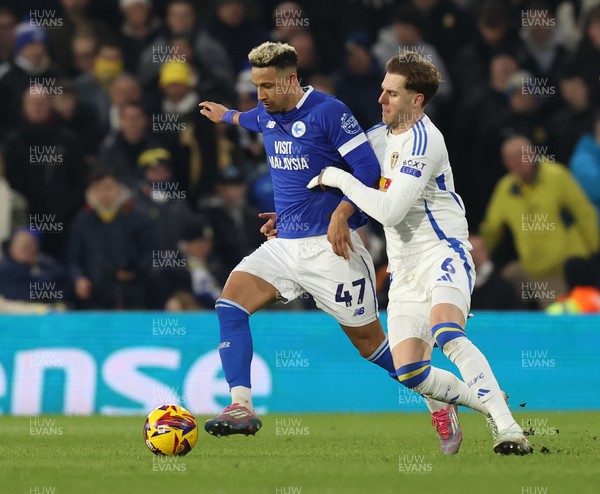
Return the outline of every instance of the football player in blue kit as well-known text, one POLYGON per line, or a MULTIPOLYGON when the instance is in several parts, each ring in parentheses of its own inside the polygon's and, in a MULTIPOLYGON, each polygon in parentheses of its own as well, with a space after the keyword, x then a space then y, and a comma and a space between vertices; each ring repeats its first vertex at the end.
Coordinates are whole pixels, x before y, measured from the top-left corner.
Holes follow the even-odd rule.
POLYGON ((262 424, 254 412, 251 392, 250 367, 253 351, 249 320, 250 315, 276 300, 291 301, 305 292, 312 294, 317 306, 334 317, 363 357, 385 369, 393 378, 397 378, 387 339, 380 322, 374 286, 375 276, 373 263, 356 230, 366 222, 366 217, 337 190, 308 190, 305 184, 327 166, 338 167, 349 172, 363 184, 373 188, 380 176, 379 164, 365 134, 347 106, 334 97, 315 90, 310 86, 302 88, 297 78, 295 49, 287 44, 267 42, 251 50, 248 57, 252 67, 252 81, 257 87, 258 104, 255 109, 242 113, 208 101, 200 103, 200 112, 212 121, 239 125, 249 130, 262 133, 274 189, 276 222, 262 231, 277 229, 277 238, 266 242, 239 263, 230 275, 215 305, 220 327, 219 351, 225 376, 230 388, 232 404, 205 424, 206 431, 218 437, 233 434, 255 434, 262 424))

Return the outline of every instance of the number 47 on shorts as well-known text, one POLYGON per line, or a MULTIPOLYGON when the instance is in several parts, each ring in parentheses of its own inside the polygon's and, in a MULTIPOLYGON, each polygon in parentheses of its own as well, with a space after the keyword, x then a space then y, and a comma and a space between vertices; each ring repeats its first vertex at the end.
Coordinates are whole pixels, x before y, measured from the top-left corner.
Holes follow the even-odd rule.
MULTIPOLYGON (((344 290, 344 284, 342 283, 338 285, 335 297, 335 302, 344 302, 347 307, 351 307, 353 298, 349 290, 344 290)), ((359 305, 363 303, 364 296, 366 283, 365 278, 361 278, 352 282, 352 288, 360 287, 358 295, 357 304, 359 305)))

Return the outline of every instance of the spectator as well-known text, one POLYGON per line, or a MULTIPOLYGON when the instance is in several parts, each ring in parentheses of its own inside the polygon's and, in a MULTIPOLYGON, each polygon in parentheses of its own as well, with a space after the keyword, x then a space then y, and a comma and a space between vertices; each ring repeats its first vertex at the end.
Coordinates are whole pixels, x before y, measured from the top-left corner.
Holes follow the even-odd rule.
MULTIPOLYGON (((566 293, 564 270, 565 261, 572 257, 587 257, 597 251, 599 246, 599 235, 595 210, 577 183, 564 167, 537 156, 532 141, 522 136, 513 136, 502 144, 502 158, 509 173, 499 181, 490 200, 480 232, 491 252, 498 246, 506 229, 512 234, 518 259, 506 267, 503 273, 513 284, 517 290, 521 290, 525 283, 536 282, 543 283, 544 290, 559 295, 566 293)), ((539 300, 541 309, 554 300, 543 299, 539 300)))
POLYGON ((199 25, 194 3, 190 0, 170 0, 167 6, 166 19, 166 24, 163 30, 143 52, 140 62, 140 71, 139 75, 144 88, 154 88, 159 75, 160 66, 170 61, 193 62, 182 57, 180 53, 169 49, 171 42, 174 38, 187 38, 192 46, 194 62, 198 64, 199 72, 202 76, 198 83, 200 92, 208 99, 233 101, 233 86, 234 74, 231 63, 223 46, 208 34, 207 30, 199 25))
POLYGON ((16 31, 16 27, 18 22, 16 15, 9 7, 0 7, 0 64, 7 62, 9 62, 13 54, 16 31))
POLYGON ((169 62, 161 67, 159 84, 162 94, 159 111, 153 113, 154 118, 160 120, 152 125, 158 141, 161 141, 168 149, 175 150, 174 163, 174 176, 184 189, 188 191, 190 204, 195 205, 200 197, 213 192, 218 166, 218 140, 217 127, 199 113, 198 106, 201 96, 195 91, 191 66, 184 62, 169 62))
POLYGON ((531 75, 522 71, 517 71, 518 67, 514 57, 507 54, 501 54, 494 57, 490 66, 490 82, 488 86, 464 105, 457 117, 453 147, 453 162, 458 163, 455 171, 457 191, 464 197, 469 224, 480 224, 487 203, 496 183, 505 174, 500 155, 500 149, 503 138, 512 134, 517 133, 529 136, 540 149, 548 149, 547 119, 539 113, 538 101, 542 97, 528 93, 531 75))
POLYGON ((83 151, 74 134, 67 128, 58 122, 52 108, 52 101, 45 86, 33 85, 25 94, 23 101, 23 122, 7 136, 5 143, 6 176, 11 187, 25 196, 30 208, 30 216, 43 232, 42 239, 42 250, 59 260, 63 259, 70 223, 83 203, 83 195, 87 166, 83 158, 83 151))
POLYGON ((490 71, 490 64, 493 57, 500 53, 511 53, 517 57, 524 51, 516 31, 512 28, 508 8, 503 0, 485 0, 479 7, 477 17, 477 31, 472 42, 462 48, 457 54, 452 65, 454 68, 453 78, 463 99, 486 85, 490 71))
POLYGON ((299 32, 303 32, 309 28, 310 23, 303 9, 298 3, 290 1, 286 1, 277 5, 272 12, 272 22, 275 28, 271 33, 272 41, 279 42, 289 43, 291 38, 299 32))
POLYGON ((203 220, 197 219, 188 223, 184 230, 181 243, 183 251, 187 260, 187 267, 191 280, 192 293, 202 308, 212 310, 217 299, 221 293, 222 285, 219 279, 223 280, 227 276, 223 270, 218 260, 213 254, 213 232, 208 223, 203 220))
POLYGON ((235 74, 239 73, 247 62, 247 55, 251 49, 268 40, 267 34, 258 28, 257 24, 249 22, 247 18, 247 10, 245 0, 217 0, 216 11, 216 18, 210 23, 209 30, 210 35, 224 47, 232 64, 235 74))
POLYGON ((26 89, 36 84, 41 84, 47 86, 53 86, 60 74, 59 68, 51 62, 47 49, 47 34, 43 28, 35 26, 30 26, 29 22, 23 22, 17 26, 14 46, 15 50, 15 57, 0 73, 0 117, 0 132, 5 133, 13 126, 19 115, 22 104, 22 97, 26 89))
POLYGON ((112 171, 122 183, 133 189, 143 177, 137 165, 138 156, 152 145, 148 128, 148 119, 142 106, 137 103, 128 103, 121 107, 119 114, 120 120, 120 130, 113 131, 103 141, 98 154, 98 164, 112 171))
MULTIPOLYGON (((309 33, 318 52, 320 67, 329 73, 342 68, 345 51, 343 42, 350 32, 359 30, 366 31, 373 37, 376 33, 375 26, 370 22, 374 15, 380 15, 385 19, 390 5, 398 0, 386 0, 350 2, 346 0, 330 0, 325 2, 320 0, 303 0, 299 2, 285 2, 277 4, 271 0, 265 3, 265 12, 270 12, 270 25, 274 28, 271 32, 271 40, 291 43, 291 39, 298 34, 309 33)), ((311 78, 309 76, 304 85, 311 78)))
POLYGON ((314 75, 322 73, 323 69, 317 47, 314 35, 309 31, 298 31, 290 37, 289 44, 296 49, 297 59, 298 78, 302 86, 308 85, 308 80, 314 75))
POLYGON ((584 36, 573 60, 573 66, 577 67, 578 71, 586 81, 591 91, 591 99, 594 106, 600 103, 600 72, 600 4, 594 8, 590 10, 584 27, 584 36))
POLYGON ((4 157, 0 153, 0 196, 3 200, 0 200, 0 259, 2 258, 4 249, 4 243, 9 239, 12 232, 18 227, 28 223, 28 219, 27 215, 28 207, 27 202, 23 196, 11 188, 5 177, 4 171, 5 169, 4 157))
POLYGON ((143 52, 157 35, 161 27, 161 23, 160 19, 152 14, 152 4, 151 0, 119 0, 119 6, 124 18, 122 23, 120 32, 122 39, 122 44, 124 53, 125 69, 132 73, 137 73, 139 69, 140 59, 143 52))
POLYGON ((187 201, 187 191, 183 190, 178 182, 174 180, 171 165, 172 160, 169 151, 163 148, 152 148, 143 152, 138 159, 138 164, 143 171, 144 181, 139 184, 135 191, 134 200, 137 207, 151 218, 154 224, 157 235, 156 248, 153 252, 153 267, 151 279, 151 308, 161 309, 170 295, 175 291, 181 289, 189 289, 190 281, 187 272, 181 272, 185 265, 183 255, 179 250, 179 243, 185 227, 195 217, 187 201))
POLYGON ((549 145, 548 122, 548 112, 544 111, 544 100, 555 99, 553 91, 546 95, 536 81, 530 73, 525 71, 521 71, 512 76, 509 82, 508 93, 509 111, 500 129, 501 135, 505 136, 514 133, 530 136, 536 145, 549 145))
POLYGON ((114 81, 110 87, 110 96, 111 102, 108 114, 110 131, 120 130, 120 119, 119 117, 121 109, 126 105, 130 103, 138 104, 142 102, 142 89, 137 79, 129 74, 120 74, 114 81))
POLYGON ((578 142, 570 162, 570 168, 574 177, 585 192, 588 198, 595 207, 600 228, 600 112, 598 112, 595 118, 593 128, 591 132, 583 136, 578 142))
MULTIPOLYGON (((239 145, 244 153, 246 160, 257 164, 266 162, 262 133, 249 130, 239 126, 237 128, 239 145)), ((257 89, 252 82, 251 68, 239 72, 236 87, 236 91, 238 98, 238 103, 237 108, 242 112, 253 110, 257 105, 257 89)))
POLYGON ((365 98, 366 94, 377 95, 380 91, 380 87, 384 74, 380 69, 370 51, 371 44, 367 34, 363 32, 354 32, 346 39, 346 52, 345 67, 337 74, 335 88, 337 97, 351 108, 354 115, 363 129, 367 129, 381 121, 381 107, 374 98, 365 98))
POLYGON ((109 130, 109 110, 111 106, 110 98, 109 94, 111 85, 124 70, 124 65, 123 54, 120 45, 113 41, 102 42, 94 60, 94 67, 92 72, 78 76, 75 80, 75 84, 80 100, 88 104, 94 108, 96 112, 98 120, 105 131, 109 130))
POLYGON ((96 39, 107 39, 114 35, 108 26, 102 22, 90 16, 88 12, 88 7, 91 0, 58 0, 62 8, 60 15, 62 22, 60 29, 53 29, 50 33, 50 51, 53 58, 64 71, 69 75, 73 75, 77 73, 71 48, 74 35, 78 30, 84 30, 93 33, 96 39))
POLYGON ((0 296, 13 301, 31 302, 49 304, 64 303, 68 297, 66 291, 66 277, 64 268, 53 259, 40 251, 39 239, 37 234, 26 228, 20 228, 13 234, 9 245, 7 257, 0 261, 0 296))
POLYGON ((537 77, 542 78, 549 78, 546 84, 550 86, 557 85, 553 76, 568 53, 564 45, 561 32, 556 21, 554 7, 546 0, 530 0, 526 6, 526 12, 536 12, 535 22, 529 22, 526 15, 520 32, 520 36, 523 42, 525 51, 529 58, 528 63, 525 67, 537 77))
POLYGON ((590 99, 590 90, 585 80, 577 73, 569 71, 563 73, 560 78, 559 87, 562 104, 552 116, 548 125, 549 141, 558 161, 566 163, 570 160, 578 140, 593 126, 593 112, 590 99))
POLYGON ((171 155, 168 150, 161 148, 151 148, 141 153, 138 159, 138 164, 143 171, 144 179, 135 190, 134 199, 136 206, 153 220, 157 234, 156 249, 173 251, 177 249, 178 242, 181 238, 184 226, 192 219, 193 213, 186 200, 187 191, 180 188, 180 184, 174 181, 171 155))
POLYGON ((427 114, 435 119, 436 114, 443 103, 448 101, 452 93, 452 84, 444 61, 435 47, 425 41, 422 35, 422 18, 416 9, 407 5, 395 10, 392 19, 392 25, 380 30, 377 42, 373 48, 373 52, 383 72, 388 60, 399 53, 415 52, 435 65, 442 76, 442 83, 437 91, 436 96, 427 106, 427 114))
POLYGON ((94 66, 94 61, 96 57, 98 48, 98 40, 95 34, 90 30, 80 29, 74 33, 71 42, 71 50, 72 52, 74 76, 85 74, 93 74, 94 66))
MULTIPOLYGON (((375 39, 378 30, 383 26, 389 22, 390 12, 393 8, 394 4, 399 3, 394 0, 382 0, 374 2, 348 2, 344 0, 338 0, 331 3, 330 9, 333 21, 329 24, 339 25, 341 33, 347 34, 357 31, 363 31, 367 33, 371 39, 375 39), (342 8, 345 14, 341 17, 339 13, 342 8)), ((313 0, 316 10, 320 13, 323 3, 319 0, 313 0)), ((328 25, 326 29, 331 29, 333 25, 328 25)), ((328 7, 331 2, 327 2, 328 7)))
POLYGON ((336 92, 335 87, 335 83, 332 77, 326 74, 315 74, 308 79, 308 84, 312 86, 315 90, 323 92, 327 94, 335 96, 336 92))
MULTIPOLYGON (((275 211, 273 189, 269 166, 266 161, 262 133, 251 131, 240 126, 236 127, 238 144, 243 154, 243 160, 250 170, 248 176, 248 202, 260 212, 275 211)), ((236 91, 238 95, 238 111, 248 111, 254 109, 257 103, 257 93, 256 88, 251 81, 251 71, 248 69, 240 72, 236 86, 236 91)))
POLYGON ((491 58, 487 84, 465 98, 460 111, 456 116, 452 140, 451 149, 455 186, 465 203, 468 223, 472 225, 480 222, 491 193, 496 183, 504 173, 499 154, 500 139, 499 129, 508 112, 507 103, 510 81, 519 69, 516 58, 508 53, 498 53, 491 58))
POLYGON ((493 261, 489 258, 489 254, 484 240, 478 236, 470 235, 469 240, 473 248, 471 252, 476 272, 476 279, 471 300, 471 310, 518 310, 523 307, 512 284, 503 278, 495 267, 493 261))
POLYGON ((265 239, 259 231, 263 221, 258 218, 258 211, 246 203, 247 186, 244 176, 238 168, 230 167, 221 171, 218 177, 216 191, 216 196, 204 202, 201 208, 201 213, 209 220, 215 235, 215 248, 223 260, 225 270, 228 274, 239 262, 245 256, 256 249, 265 239))
POLYGON ((58 85, 63 92, 58 97, 52 98, 53 108, 60 123, 64 125, 75 135, 80 143, 86 159, 86 162, 93 163, 99 144, 103 137, 103 133, 97 118, 96 110, 88 104, 80 101, 78 95, 72 82, 69 79, 59 80, 58 85))
POLYGON ((470 14, 449 0, 412 0, 412 4, 419 14, 423 37, 427 43, 433 45, 444 61, 448 62, 471 40, 475 32, 473 20, 470 14))
POLYGON ((152 250, 155 243, 154 227, 149 217, 134 207, 130 197, 130 192, 111 172, 104 170, 96 170, 91 176, 86 194, 87 204, 85 209, 79 212, 73 227, 69 247, 69 269, 75 288, 75 294, 80 306, 87 309, 142 309, 146 307, 147 285, 152 263, 152 250))

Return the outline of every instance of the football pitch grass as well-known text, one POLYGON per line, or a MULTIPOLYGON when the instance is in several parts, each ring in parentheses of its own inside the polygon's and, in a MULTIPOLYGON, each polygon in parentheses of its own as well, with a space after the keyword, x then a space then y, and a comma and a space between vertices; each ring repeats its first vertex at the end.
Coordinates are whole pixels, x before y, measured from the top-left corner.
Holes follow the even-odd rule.
POLYGON ((256 437, 237 436, 216 439, 203 431, 204 417, 197 417, 200 429, 198 443, 188 456, 172 458, 153 456, 142 440, 143 417, 76 417, 54 416, 28 417, 1 417, 0 492, 8 494, 40 494, 235 493, 296 494, 327 493, 395 493, 576 494, 600 492, 600 412, 529 412, 525 410, 514 414, 517 420, 536 432, 530 437, 535 449, 535 454, 522 457, 501 457, 493 453, 490 434, 481 415, 462 412, 463 444, 458 456, 444 456, 439 449, 438 440, 427 414, 398 413, 378 414, 295 414, 263 416, 263 427, 256 437))

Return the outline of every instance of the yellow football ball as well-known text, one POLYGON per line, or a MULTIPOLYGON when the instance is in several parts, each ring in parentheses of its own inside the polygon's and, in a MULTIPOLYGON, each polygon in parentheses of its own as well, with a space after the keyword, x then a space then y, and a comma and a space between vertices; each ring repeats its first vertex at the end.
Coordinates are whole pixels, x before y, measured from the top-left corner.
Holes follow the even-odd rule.
POLYGON ((145 442, 150 451, 157 455, 178 456, 183 456, 190 452, 196 443, 198 436, 198 428, 197 423, 193 415, 183 407, 178 405, 170 404, 168 405, 163 405, 150 412, 145 422, 143 430, 143 434, 145 442))

